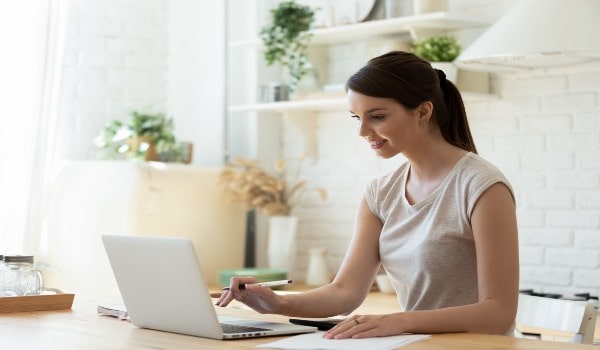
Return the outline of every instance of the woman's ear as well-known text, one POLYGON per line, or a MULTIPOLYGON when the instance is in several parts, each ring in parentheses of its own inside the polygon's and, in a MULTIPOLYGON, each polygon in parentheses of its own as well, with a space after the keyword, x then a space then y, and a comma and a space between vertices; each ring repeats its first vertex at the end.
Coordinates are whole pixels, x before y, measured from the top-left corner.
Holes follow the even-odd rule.
POLYGON ((417 108, 419 113, 419 124, 422 125, 427 126, 429 123, 433 110, 433 105, 431 101, 425 101, 420 104, 417 108))

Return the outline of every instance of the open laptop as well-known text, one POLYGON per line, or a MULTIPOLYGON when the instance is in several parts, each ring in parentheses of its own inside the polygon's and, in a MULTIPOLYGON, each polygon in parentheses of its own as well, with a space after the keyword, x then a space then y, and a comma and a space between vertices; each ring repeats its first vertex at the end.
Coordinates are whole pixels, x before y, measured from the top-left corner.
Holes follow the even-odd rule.
POLYGON ((103 235, 102 239, 120 291, 131 322, 139 327, 215 339, 238 339, 242 338, 315 332, 318 328, 284 323, 277 323, 232 317, 218 317, 194 250, 193 244, 189 239, 169 237, 151 237, 103 235))

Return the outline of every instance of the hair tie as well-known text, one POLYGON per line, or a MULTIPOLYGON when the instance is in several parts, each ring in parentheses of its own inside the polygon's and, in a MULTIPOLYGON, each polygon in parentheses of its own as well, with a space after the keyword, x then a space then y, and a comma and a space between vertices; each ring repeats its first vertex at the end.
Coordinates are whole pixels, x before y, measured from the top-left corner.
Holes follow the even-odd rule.
POLYGON ((441 70, 439 69, 435 69, 436 73, 437 73, 440 84, 440 87, 446 81, 446 77, 445 73, 441 70))

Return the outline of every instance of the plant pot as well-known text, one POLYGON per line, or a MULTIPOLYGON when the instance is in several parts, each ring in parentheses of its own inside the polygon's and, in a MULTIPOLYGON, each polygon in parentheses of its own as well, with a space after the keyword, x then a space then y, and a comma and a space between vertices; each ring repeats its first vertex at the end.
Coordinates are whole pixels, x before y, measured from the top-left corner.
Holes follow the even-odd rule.
POLYGON ((413 10, 415 15, 426 14, 424 13, 441 12, 446 12, 448 9, 448 0, 413 0, 413 10))
POLYGON ((267 248, 268 266, 271 268, 285 269, 288 273, 292 272, 294 266, 296 253, 296 235, 298 218, 294 216, 269 216, 268 243, 267 248))
POLYGON ((130 148, 130 152, 133 157, 137 156, 138 152, 144 153, 144 161, 158 161, 159 157, 154 144, 149 136, 139 136, 137 137, 131 137, 128 141, 130 148), (144 151, 140 151, 140 148, 145 148, 144 143, 149 147, 144 151))

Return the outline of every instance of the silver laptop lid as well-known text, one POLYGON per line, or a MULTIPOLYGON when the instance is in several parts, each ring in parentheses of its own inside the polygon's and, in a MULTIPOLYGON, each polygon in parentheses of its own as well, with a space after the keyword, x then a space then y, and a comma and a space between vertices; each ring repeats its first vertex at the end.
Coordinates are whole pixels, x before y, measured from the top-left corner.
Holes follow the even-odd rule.
POLYGON ((250 337, 304 333, 317 331, 316 327, 297 325, 289 323, 269 322, 233 317, 218 318, 191 241, 184 238, 125 236, 108 236, 102 237, 109 259, 131 321, 140 327, 216 339, 236 339, 250 337), (242 330, 225 333, 222 327, 225 322, 232 326, 244 326, 242 330))
POLYGON ((123 299, 132 323, 140 327, 222 340, 223 334, 212 301, 191 241, 183 238, 162 237, 118 236, 104 235, 102 239, 123 299))

